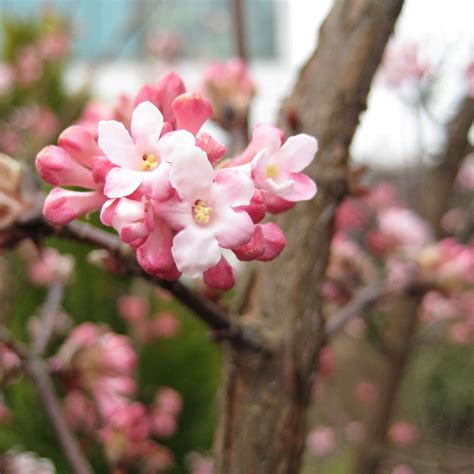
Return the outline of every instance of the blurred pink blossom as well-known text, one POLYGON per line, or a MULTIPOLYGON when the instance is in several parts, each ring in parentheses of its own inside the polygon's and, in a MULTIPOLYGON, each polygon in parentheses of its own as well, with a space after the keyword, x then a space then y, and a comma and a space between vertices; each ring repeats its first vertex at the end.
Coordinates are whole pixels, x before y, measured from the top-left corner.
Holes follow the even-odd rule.
POLYGON ((71 255, 61 255, 56 249, 49 247, 42 250, 37 257, 33 257, 28 260, 27 273, 30 280, 33 284, 42 287, 47 287, 56 282, 67 283, 71 276, 74 266, 74 261, 71 255))
POLYGON ((389 429, 388 436, 389 440, 394 444, 403 447, 412 445, 418 441, 419 437, 419 433, 417 428, 412 424, 408 422, 404 421, 399 421, 391 425, 389 429))
POLYGON ((155 336, 161 338, 171 338, 175 336, 179 331, 181 327, 181 323, 177 316, 173 313, 169 312, 163 312, 157 314, 154 318, 151 323, 151 333, 155 336))
POLYGON ((393 87, 398 87, 407 82, 417 83, 423 79, 429 77, 432 71, 432 65, 425 59, 421 57, 419 44, 414 43, 409 43, 399 46, 389 45, 386 52, 382 63, 381 76, 387 84, 393 87))
POLYGON ((328 426, 319 425, 311 430, 306 440, 306 444, 311 453, 318 457, 326 457, 334 452, 337 446, 337 442, 335 432, 333 428, 328 426))

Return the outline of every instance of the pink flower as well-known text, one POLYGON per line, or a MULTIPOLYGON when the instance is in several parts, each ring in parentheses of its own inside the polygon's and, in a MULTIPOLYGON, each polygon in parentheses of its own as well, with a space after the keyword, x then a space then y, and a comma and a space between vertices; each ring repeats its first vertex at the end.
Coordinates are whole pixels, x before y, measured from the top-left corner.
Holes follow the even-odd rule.
POLYGON ((320 457, 324 457, 328 456, 334 452, 336 448, 337 442, 335 433, 332 427, 320 425, 312 430, 308 435, 306 443, 308 448, 315 456, 320 457))
POLYGON ((146 101, 139 104, 134 110, 131 125, 131 135, 122 123, 112 120, 100 122, 98 144, 109 160, 117 166, 107 174, 104 192, 110 198, 126 197, 136 191, 139 187, 151 197, 155 199, 165 199, 169 197, 172 191, 168 179, 171 155, 175 147, 179 144, 185 144, 194 145, 195 139, 191 134, 185 131, 179 131, 166 134, 160 139, 164 121, 161 112, 150 102, 146 101))
POLYGON ((410 43, 397 47, 391 45, 387 50, 382 65, 382 73, 385 80, 391 87, 398 87, 406 82, 417 82, 430 75, 432 68, 430 63, 422 59, 420 55, 419 45, 415 43, 410 43))
POLYGON ((149 310, 149 305, 147 300, 139 296, 133 295, 125 295, 119 298, 118 307, 120 315, 127 321, 137 321, 141 320, 145 318, 149 310))
POLYGON ((412 211, 408 209, 394 207, 380 212, 378 220, 380 234, 385 243, 382 250, 395 250, 400 247, 419 248, 427 244, 431 239, 431 231, 425 222, 412 211))
POLYGON ((249 241, 254 231, 254 224, 247 213, 235 210, 236 207, 248 205, 252 198, 254 190, 253 184, 246 174, 237 170, 223 170, 215 172, 203 151, 190 145, 179 145, 175 148, 169 180, 177 192, 177 196, 157 206, 157 212, 178 232, 173 240, 172 253, 178 269, 184 274, 191 277, 197 277, 209 268, 218 263, 222 256, 222 249, 237 247, 249 241))
POLYGON ((282 146, 279 132, 273 128, 267 128, 268 135, 265 148, 257 153, 252 162, 252 175, 257 186, 263 189, 268 209, 272 212, 279 212, 288 209, 288 203, 312 199, 316 193, 316 184, 308 177, 300 172, 309 165, 314 158, 318 146, 315 138, 305 134, 301 134, 287 139, 282 146))
POLYGON ((419 433, 417 429, 413 424, 404 421, 400 421, 395 423, 391 426, 389 430, 388 437, 393 444, 401 446, 408 446, 413 444, 417 441, 419 437, 419 433))
POLYGON ((136 248, 143 244, 148 236, 153 231, 155 223, 153 210, 149 201, 144 198, 140 201, 126 198, 122 198, 107 201, 102 207, 101 214, 101 220, 103 224, 114 227, 117 231, 121 240, 136 248))
POLYGON ((33 261, 29 262, 27 269, 29 278, 35 285, 45 287, 49 286, 56 281, 67 282, 71 275, 74 266, 74 262, 71 256, 62 256, 55 248, 45 248, 33 261))
POLYGON ((179 331, 181 327, 180 321, 175 314, 169 312, 165 312, 157 315, 151 324, 151 331, 156 337, 165 338, 171 338, 175 336, 179 331))
POLYGON ((183 405, 183 401, 181 395, 177 391, 170 387, 162 387, 156 392, 154 400, 154 406, 158 409, 162 411, 176 416, 181 412, 183 405))

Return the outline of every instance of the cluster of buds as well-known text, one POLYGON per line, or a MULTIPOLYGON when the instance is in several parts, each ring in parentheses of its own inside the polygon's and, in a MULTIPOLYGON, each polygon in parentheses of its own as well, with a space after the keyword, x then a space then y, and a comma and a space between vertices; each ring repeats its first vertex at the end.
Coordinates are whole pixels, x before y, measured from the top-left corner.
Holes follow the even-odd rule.
POLYGON ((181 396, 172 388, 163 388, 158 391, 151 406, 148 407, 132 398, 136 395, 135 369, 137 364, 137 356, 127 336, 119 335, 91 323, 84 323, 74 329, 51 361, 52 368, 64 383, 67 391, 64 401, 66 417, 74 429, 94 438, 102 444, 107 458, 111 465, 121 467, 142 464, 145 472, 153 467, 149 472, 161 472, 173 462, 172 454, 153 438, 167 438, 173 435, 177 428, 177 420, 182 407, 181 396))
POLYGON ((206 69, 202 86, 203 93, 211 102, 213 109, 213 120, 226 130, 231 130, 239 125, 246 124, 252 100, 256 92, 254 82, 248 71, 245 63, 239 57, 225 62, 217 62, 211 65, 206 69))
POLYGON ((158 339, 166 339, 174 337, 179 331, 181 327, 180 321, 174 313, 167 311, 159 312, 155 314, 150 318, 148 317, 150 308, 148 302, 145 298, 132 294, 123 296, 119 299, 118 306, 118 310, 120 315, 127 323, 134 339, 140 342, 149 342, 158 339))
POLYGON ((290 209, 298 201, 311 199, 316 194, 316 184, 301 171, 312 161, 317 150, 317 141, 305 133, 284 140, 281 130, 269 125, 256 125, 250 145, 240 155, 223 161, 226 148, 207 133, 199 133, 202 126, 212 113, 211 104, 197 93, 185 93, 182 81, 176 74, 171 73, 162 78, 156 86, 144 86, 135 100, 129 127, 119 120, 102 120, 98 122, 97 137, 79 124, 68 128, 59 136, 59 146, 48 146, 39 153, 36 160, 37 170, 44 180, 56 187, 49 193, 44 205, 44 214, 52 224, 62 225, 90 212, 101 209, 101 222, 116 229, 121 240, 135 249, 138 262, 146 272, 159 278, 174 280, 182 275, 190 278, 203 277, 206 284, 214 288, 229 289, 235 284, 235 271, 223 255, 230 250, 241 261, 257 260, 266 261, 276 258, 285 246, 286 240, 280 228, 273 222, 261 223, 267 212, 278 213, 290 209), (66 190, 64 186, 80 187, 88 191, 66 190))

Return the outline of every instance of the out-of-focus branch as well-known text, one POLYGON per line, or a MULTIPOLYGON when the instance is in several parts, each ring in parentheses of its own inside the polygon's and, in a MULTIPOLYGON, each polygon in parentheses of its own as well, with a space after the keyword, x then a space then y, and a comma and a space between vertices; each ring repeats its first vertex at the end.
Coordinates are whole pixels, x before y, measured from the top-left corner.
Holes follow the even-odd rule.
POLYGON ((463 160, 469 151, 468 132, 474 121, 474 98, 466 97, 462 103, 458 112, 448 125, 447 132, 447 144, 444 152, 439 158, 439 162, 435 166, 428 170, 423 187, 424 187, 422 207, 423 214, 438 235, 442 235, 441 219, 452 203, 452 197, 455 179, 463 160))
POLYGON ((393 416, 400 387, 414 347, 417 327, 419 306, 424 294, 422 291, 414 291, 409 295, 400 299, 394 311, 398 318, 397 322, 399 326, 397 339, 400 343, 395 352, 394 357, 389 359, 386 371, 386 379, 383 385, 383 391, 374 408, 374 412, 366 441, 362 447, 357 460, 354 474, 375 474, 381 462, 389 424, 393 416))
POLYGON ((19 356, 22 361, 22 365, 26 374, 30 377, 38 393, 39 398, 50 420, 56 434, 58 440, 61 445, 68 460, 75 474, 92 474, 92 470, 81 450, 78 442, 67 423, 58 400, 55 395, 53 383, 50 377, 46 363, 40 358, 28 351, 28 349, 14 339, 12 335, 4 328, 0 326, 0 341, 7 346, 19 356))
POLYGON ((375 283, 358 291, 349 303, 332 316, 326 326, 326 337, 331 338, 332 337, 345 327, 346 324, 352 319, 359 316, 365 311, 369 310, 372 305, 376 303, 383 293, 383 287, 379 284, 375 283))
POLYGON ((201 294, 191 289, 179 281, 168 281, 149 275, 141 269, 129 247, 125 245, 114 235, 91 225, 80 221, 74 221, 62 227, 55 227, 49 224, 39 212, 24 216, 11 227, 0 232, 0 243, 11 246, 26 238, 39 239, 46 236, 54 235, 89 244, 108 251, 117 261, 120 265, 120 273, 138 276, 156 284, 172 293, 183 305, 190 309, 204 322, 211 328, 239 347, 258 351, 265 350, 258 334, 232 318, 225 310, 201 294))
POLYGON ((42 306, 39 318, 39 328, 38 333, 32 344, 32 352, 41 357, 46 351, 54 329, 54 325, 58 314, 64 294, 64 286, 62 282, 54 282, 49 288, 45 303, 42 306))
POLYGON ((232 20, 231 23, 233 24, 235 31, 234 37, 235 39, 235 45, 236 55, 240 58, 245 61, 248 59, 246 36, 244 2, 244 0, 229 0, 230 4, 230 11, 232 20))

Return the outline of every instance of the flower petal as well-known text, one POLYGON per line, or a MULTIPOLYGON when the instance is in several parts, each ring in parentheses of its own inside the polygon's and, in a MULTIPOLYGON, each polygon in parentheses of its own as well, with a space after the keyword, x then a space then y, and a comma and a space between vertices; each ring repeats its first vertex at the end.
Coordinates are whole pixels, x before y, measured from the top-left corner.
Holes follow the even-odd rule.
POLYGON ((244 211, 237 212, 229 208, 225 214, 219 216, 219 221, 215 224, 214 229, 215 236, 221 247, 231 249, 229 248, 239 247, 249 242, 253 235, 255 227, 249 215, 244 211))
POLYGON ((300 172, 312 162, 318 149, 318 141, 313 137, 306 134, 300 134, 289 138, 288 138, 282 147, 272 156, 271 161, 274 162, 284 170, 290 172, 300 172))
POLYGON ((162 136, 158 143, 157 148, 160 156, 160 160, 170 162, 171 160, 172 154, 176 145, 180 144, 195 145, 195 137, 190 133, 184 130, 178 130, 173 132, 168 133, 162 136))
POLYGON ((182 199, 189 201, 194 201, 206 194, 212 186, 214 175, 214 171, 211 164, 210 164, 204 151, 194 146, 180 144, 175 147, 171 158, 172 166, 169 179, 172 185, 176 190, 182 199))
POLYGON ((298 201, 309 200, 315 196, 317 189, 315 182, 303 173, 291 173, 291 177, 294 183, 292 191, 284 196, 286 200, 294 202, 298 201))
POLYGON ((141 164, 141 157, 138 153, 135 145, 131 137, 123 124, 117 121, 110 120, 99 122, 98 130, 99 130, 98 144, 109 160, 116 165, 138 170, 141 164))
POLYGON ((118 167, 110 170, 106 177, 104 192, 104 194, 110 198, 126 197, 138 189, 142 181, 143 173, 125 168, 118 168, 118 167))
POLYGON ((162 162, 155 170, 143 173, 142 180, 142 188, 143 192, 153 199, 158 200, 164 200, 170 197, 173 192, 174 192, 169 181, 170 166, 169 163, 162 162))
POLYGON ((163 125, 163 117, 158 108, 149 101, 145 101, 140 103, 135 109, 132 116, 131 125, 131 134, 135 142, 144 153, 149 153, 154 151, 159 139, 163 125))
POLYGON ((212 233, 196 226, 189 226, 177 234, 173 241, 172 253, 178 269, 186 276, 193 278, 200 276, 205 271, 212 266, 218 263, 221 257, 221 250, 216 239, 212 233))
POLYGON ((216 173, 215 182, 212 191, 218 201, 227 204, 232 207, 241 206, 245 206, 249 204, 254 194, 254 186, 250 178, 243 172, 232 169, 225 169, 216 173))
POLYGON ((163 202, 156 204, 155 207, 156 213, 168 223, 173 230, 181 230, 186 227, 193 225, 194 222, 192 214, 192 207, 189 202, 183 201, 176 195, 173 197, 163 202))
POLYGON ((262 150, 256 154, 251 163, 252 175, 255 180, 258 184, 262 184, 267 177, 267 168, 269 163, 270 155, 267 150, 262 150))

